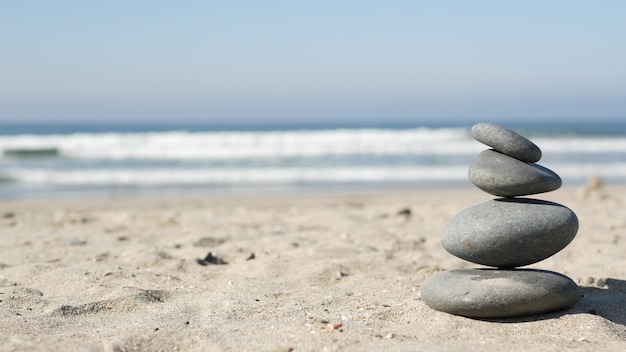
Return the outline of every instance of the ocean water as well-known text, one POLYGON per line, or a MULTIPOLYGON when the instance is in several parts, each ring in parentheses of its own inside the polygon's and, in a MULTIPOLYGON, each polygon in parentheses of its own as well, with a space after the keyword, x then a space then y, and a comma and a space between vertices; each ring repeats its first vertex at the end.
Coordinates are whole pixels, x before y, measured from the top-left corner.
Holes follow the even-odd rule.
MULTIPOLYGON (((435 187, 469 185, 467 170, 475 156, 487 147, 473 140, 470 135, 471 125, 455 126, 331 126, 241 126, 53 125, 7 125, 0 128, 0 198, 67 196, 160 194, 212 194, 284 192, 349 191, 435 187)), ((600 124, 562 123, 550 125, 533 125, 515 124, 506 126, 526 135, 541 148, 544 156, 539 163, 558 173, 566 185, 583 184, 589 177, 596 176, 608 183, 626 183, 626 123, 600 124)))

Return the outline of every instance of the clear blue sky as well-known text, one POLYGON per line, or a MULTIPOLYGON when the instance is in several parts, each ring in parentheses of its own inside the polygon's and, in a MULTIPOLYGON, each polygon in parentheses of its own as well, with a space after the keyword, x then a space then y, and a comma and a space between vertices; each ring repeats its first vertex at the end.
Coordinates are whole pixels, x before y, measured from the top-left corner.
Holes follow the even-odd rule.
POLYGON ((626 119, 626 1, 527 0, 523 1, 322 1, 112 1, 21 0, 0 2, 0 122, 49 121, 193 121, 197 122, 332 121, 451 121, 483 119, 626 119))

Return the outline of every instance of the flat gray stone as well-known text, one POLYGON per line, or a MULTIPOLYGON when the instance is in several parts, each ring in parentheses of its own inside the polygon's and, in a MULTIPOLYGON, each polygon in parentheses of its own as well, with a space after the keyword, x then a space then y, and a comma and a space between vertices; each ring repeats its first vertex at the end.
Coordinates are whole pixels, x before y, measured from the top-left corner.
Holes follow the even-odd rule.
POLYGON ((579 225, 578 219, 573 211, 562 205, 548 201, 524 198, 499 198, 478 204, 463 210, 449 221, 444 228, 441 238, 442 247, 457 257, 475 263, 495 267, 508 268, 524 266, 538 262, 555 254, 567 246, 576 235, 579 225))
POLYGON ((560 177, 554 172, 549 169, 537 164, 524 162, 491 149, 482 152, 477 156, 470 166, 468 173, 469 180, 477 187, 486 192, 496 196, 511 197, 543 193, 555 190, 561 187, 562 181, 560 177))
POLYGON ((421 287, 421 298, 430 307, 443 312, 474 318, 497 318, 512 317, 541 314, 566 309, 574 306, 581 296, 581 290, 576 283, 564 275, 550 271, 517 269, 511 270, 485 269, 463 269, 439 273, 429 278, 421 287))
POLYGON ((471 130, 472 137, 476 140, 491 147, 500 152, 525 162, 536 162, 540 160, 542 156, 541 150, 531 141, 517 133, 511 130, 495 124, 482 122, 474 125, 471 130))

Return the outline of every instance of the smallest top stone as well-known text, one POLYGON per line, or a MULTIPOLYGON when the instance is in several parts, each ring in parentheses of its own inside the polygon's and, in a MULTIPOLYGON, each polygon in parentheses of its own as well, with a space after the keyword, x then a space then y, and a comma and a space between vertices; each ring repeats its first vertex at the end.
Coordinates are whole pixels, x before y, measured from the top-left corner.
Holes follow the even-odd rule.
POLYGON ((474 125, 471 130, 472 137, 476 140, 491 147, 495 150, 524 162, 536 162, 540 160, 542 156, 541 150, 531 141, 517 133, 509 129, 490 123, 482 122, 474 125))

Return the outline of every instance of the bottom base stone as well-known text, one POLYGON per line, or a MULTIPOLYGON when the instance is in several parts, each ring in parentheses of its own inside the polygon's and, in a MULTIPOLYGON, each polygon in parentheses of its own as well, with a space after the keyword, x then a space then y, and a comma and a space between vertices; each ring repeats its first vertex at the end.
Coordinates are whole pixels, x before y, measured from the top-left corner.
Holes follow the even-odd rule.
POLYGON ((424 302, 430 307, 443 312, 474 318, 499 318, 532 315, 556 311, 572 307, 581 297, 581 289, 576 283, 566 276, 555 272, 530 269, 462 269, 438 273, 425 281, 421 288, 421 296, 424 302))

